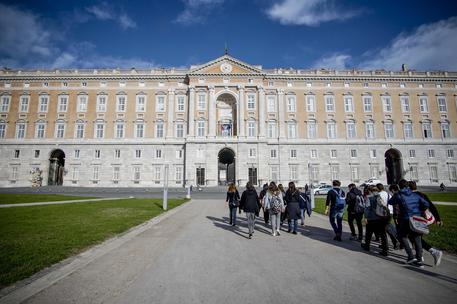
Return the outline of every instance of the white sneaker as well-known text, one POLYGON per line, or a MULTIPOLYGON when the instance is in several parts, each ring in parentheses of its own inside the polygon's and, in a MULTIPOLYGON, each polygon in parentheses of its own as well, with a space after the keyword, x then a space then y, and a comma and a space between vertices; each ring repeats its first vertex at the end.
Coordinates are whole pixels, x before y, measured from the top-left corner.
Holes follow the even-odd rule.
POLYGON ((276 236, 276 233, 274 232, 273 231, 272 236, 276 236))
POLYGON ((278 230, 276 232, 278 237, 279 235, 280 237, 280 231, 278 230))
POLYGON ((443 256, 442 251, 435 249, 431 252, 431 254, 434 259, 434 264, 435 266, 439 266, 441 262, 442 254, 443 256))

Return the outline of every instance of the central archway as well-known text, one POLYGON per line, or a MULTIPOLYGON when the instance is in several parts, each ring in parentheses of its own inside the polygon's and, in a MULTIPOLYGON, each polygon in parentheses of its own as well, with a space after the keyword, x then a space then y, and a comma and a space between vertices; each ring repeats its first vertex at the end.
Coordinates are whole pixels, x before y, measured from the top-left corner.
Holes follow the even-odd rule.
POLYGON ((218 185, 226 185, 229 183, 235 183, 235 153, 232 149, 228 148, 224 148, 219 151, 218 156, 218 185))
POLYGON ((386 170, 387 182, 389 185, 394 184, 398 184, 398 183, 403 177, 403 169, 402 156, 400 152, 396 149, 391 148, 385 152, 385 162, 386 170))
POLYGON ((48 185, 62 185, 63 183, 64 168, 65 162, 65 154, 62 150, 58 149, 52 151, 50 157, 48 180, 48 185))

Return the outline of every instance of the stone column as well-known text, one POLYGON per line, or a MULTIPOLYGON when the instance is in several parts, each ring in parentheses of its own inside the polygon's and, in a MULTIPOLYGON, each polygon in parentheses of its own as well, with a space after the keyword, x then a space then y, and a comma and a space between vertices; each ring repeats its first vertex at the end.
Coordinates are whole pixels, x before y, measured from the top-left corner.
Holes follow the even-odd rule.
POLYGON ((259 113, 259 117, 258 132, 258 136, 261 137, 265 137, 265 92, 262 86, 258 86, 259 94, 259 107, 258 105, 259 113))
POLYGON ((174 89, 169 89, 168 92, 168 103, 167 110, 168 114, 167 129, 166 137, 169 138, 173 138, 174 136, 174 131, 173 133, 174 127, 174 106, 175 94, 174 89))
POLYGON ((194 134, 195 125, 195 121, 194 117, 195 111, 195 87, 189 87, 189 101, 187 109, 188 113, 188 126, 187 131, 188 129, 188 134, 190 137, 194 137, 195 133, 194 134))
POLYGON ((208 119, 208 127, 209 125, 208 136, 211 137, 215 137, 216 135, 216 119, 217 121, 216 112, 216 105, 215 94, 215 90, 214 86, 210 86, 209 89, 209 101, 208 114, 209 112, 208 119))
POLYGON ((240 136, 244 136, 245 134, 244 114, 245 110, 244 99, 244 87, 242 86, 238 86, 239 94, 239 98, 238 102, 237 111, 238 123, 237 121, 238 128, 237 135, 240 136))
POLYGON ((285 116, 284 101, 284 91, 281 89, 279 89, 278 92, 278 104, 279 122, 278 120, 279 136, 281 138, 285 138, 285 119, 284 114, 285 116))

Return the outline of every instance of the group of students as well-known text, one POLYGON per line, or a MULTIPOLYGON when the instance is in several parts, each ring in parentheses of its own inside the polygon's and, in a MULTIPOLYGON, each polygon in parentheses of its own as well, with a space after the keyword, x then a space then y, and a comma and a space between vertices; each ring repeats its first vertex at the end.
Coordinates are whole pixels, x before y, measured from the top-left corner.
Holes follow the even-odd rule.
MULTIPOLYGON (((377 241, 381 243, 379 252, 383 257, 388 255, 388 244, 387 235, 391 239, 393 250, 404 249, 407 255, 406 263, 423 268, 423 259, 422 252, 424 248, 433 256, 435 267, 441 263, 442 252, 428 244, 421 233, 414 231, 411 227, 410 218, 416 216, 422 216, 427 209, 432 214, 436 224, 440 226, 443 224, 437 209, 425 193, 418 192, 416 182, 402 179, 397 185, 389 185, 389 194, 382 184, 367 186, 362 191, 353 183, 349 184, 347 194, 340 188, 341 182, 337 180, 332 181, 333 188, 327 193, 325 214, 329 216, 330 223, 335 234, 334 240, 342 241, 343 220, 344 212, 348 212, 348 222, 351 233, 350 240, 359 240, 363 250, 369 251, 373 233, 377 241), (363 232, 363 220, 365 224, 365 236, 363 232), (357 226, 357 235, 355 229, 354 222, 357 226), (414 248, 414 253, 410 242, 414 248)), ((249 239, 251 239, 254 231, 256 217, 262 208, 266 225, 271 224, 271 234, 279 237, 281 224, 287 219, 289 233, 297 234, 298 218, 303 226, 305 214, 311 215, 311 208, 310 193, 308 187, 298 189, 291 181, 286 192, 281 184, 277 185, 274 181, 264 185, 262 191, 258 194, 252 183, 248 182, 241 196, 233 183, 229 185, 226 198, 230 212, 229 218, 231 226, 236 226, 236 220, 237 210, 244 210, 247 218, 249 239)))
POLYGON ((266 226, 271 223, 272 236, 280 236, 280 227, 287 218, 288 223, 288 233, 297 234, 298 223, 298 219, 301 219, 301 225, 304 225, 304 220, 305 212, 311 215, 311 205, 308 186, 303 189, 296 188, 295 183, 290 181, 286 192, 281 184, 277 185, 274 181, 264 185, 262 190, 259 195, 252 184, 248 182, 245 190, 240 197, 239 193, 234 184, 230 184, 227 192, 226 201, 230 209, 229 217, 231 226, 236 226, 236 219, 237 209, 244 210, 247 218, 249 239, 251 239, 254 232, 255 219, 259 214, 262 208, 266 226))
POLYGON ((422 268, 423 259, 422 254, 423 249, 428 250, 433 257, 435 266, 440 264, 443 252, 434 248, 423 239, 423 234, 416 231, 411 227, 411 217, 422 217, 427 209, 433 215, 436 224, 442 226, 442 221, 436 208, 429 198, 423 193, 417 191, 417 186, 415 182, 402 179, 397 185, 390 185, 388 193, 382 184, 367 186, 361 191, 353 184, 348 185, 348 191, 347 196, 340 187, 341 183, 337 180, 332 182, 333 188, 327 194, 325 214, 329 216, 330 222, 335 234, 334 240, 342 241, 342 223, 344 211, 348 211, 348 221, 351 232, 351 240, 357 240, 361 242, 361 247, 366 251, 370 251, 370 245, 373 234, 381 243, 379 253, 384 256, 388 256, 388 245, 387 234, 391 240, 393 249, 405 249, 407 256, 407 263, 422 268), (365 223, 365 237, 363 243, 363 219, 365 223), (356 222, 358 235, 355 230, 354 221, 356 222), (414 254, 410 242, 414 245, 414 254))

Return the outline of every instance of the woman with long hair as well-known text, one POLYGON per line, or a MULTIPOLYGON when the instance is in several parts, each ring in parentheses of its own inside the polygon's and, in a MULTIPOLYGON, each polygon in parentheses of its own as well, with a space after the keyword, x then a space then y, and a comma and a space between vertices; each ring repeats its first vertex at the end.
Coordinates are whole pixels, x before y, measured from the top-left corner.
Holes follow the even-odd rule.
POLYGON ((268 189, 264 197, 263 201, 263 205, 265 209, 269 210, 270 219, 271 223, 272 233, 273 236, 280 236, 280 227, 281 213, 284 209, 284 204, 281 191, 278 188, 274 182, 270 182, 268 189))
POLYGON ((288 218, 288 232, 292 232, 293 234, 297 234, 297 227, 298 219, 300 218, 300 214, 299 199, 300 199, 298 190, 296 187, 294 182, 289 182, 288 188, 286 192, 285 199, 287 203, 287 211, 286 211, 288 218))
POLYGON ((234 183, 230 183, 227 192, 226 199, 226 203, 228 203, 229 210, 230 212, 229 213, 230 225, 235 226, 236 226, 236 213, 237 209, 239 206, 239 202, 240 198, 239 193, 234 183))

